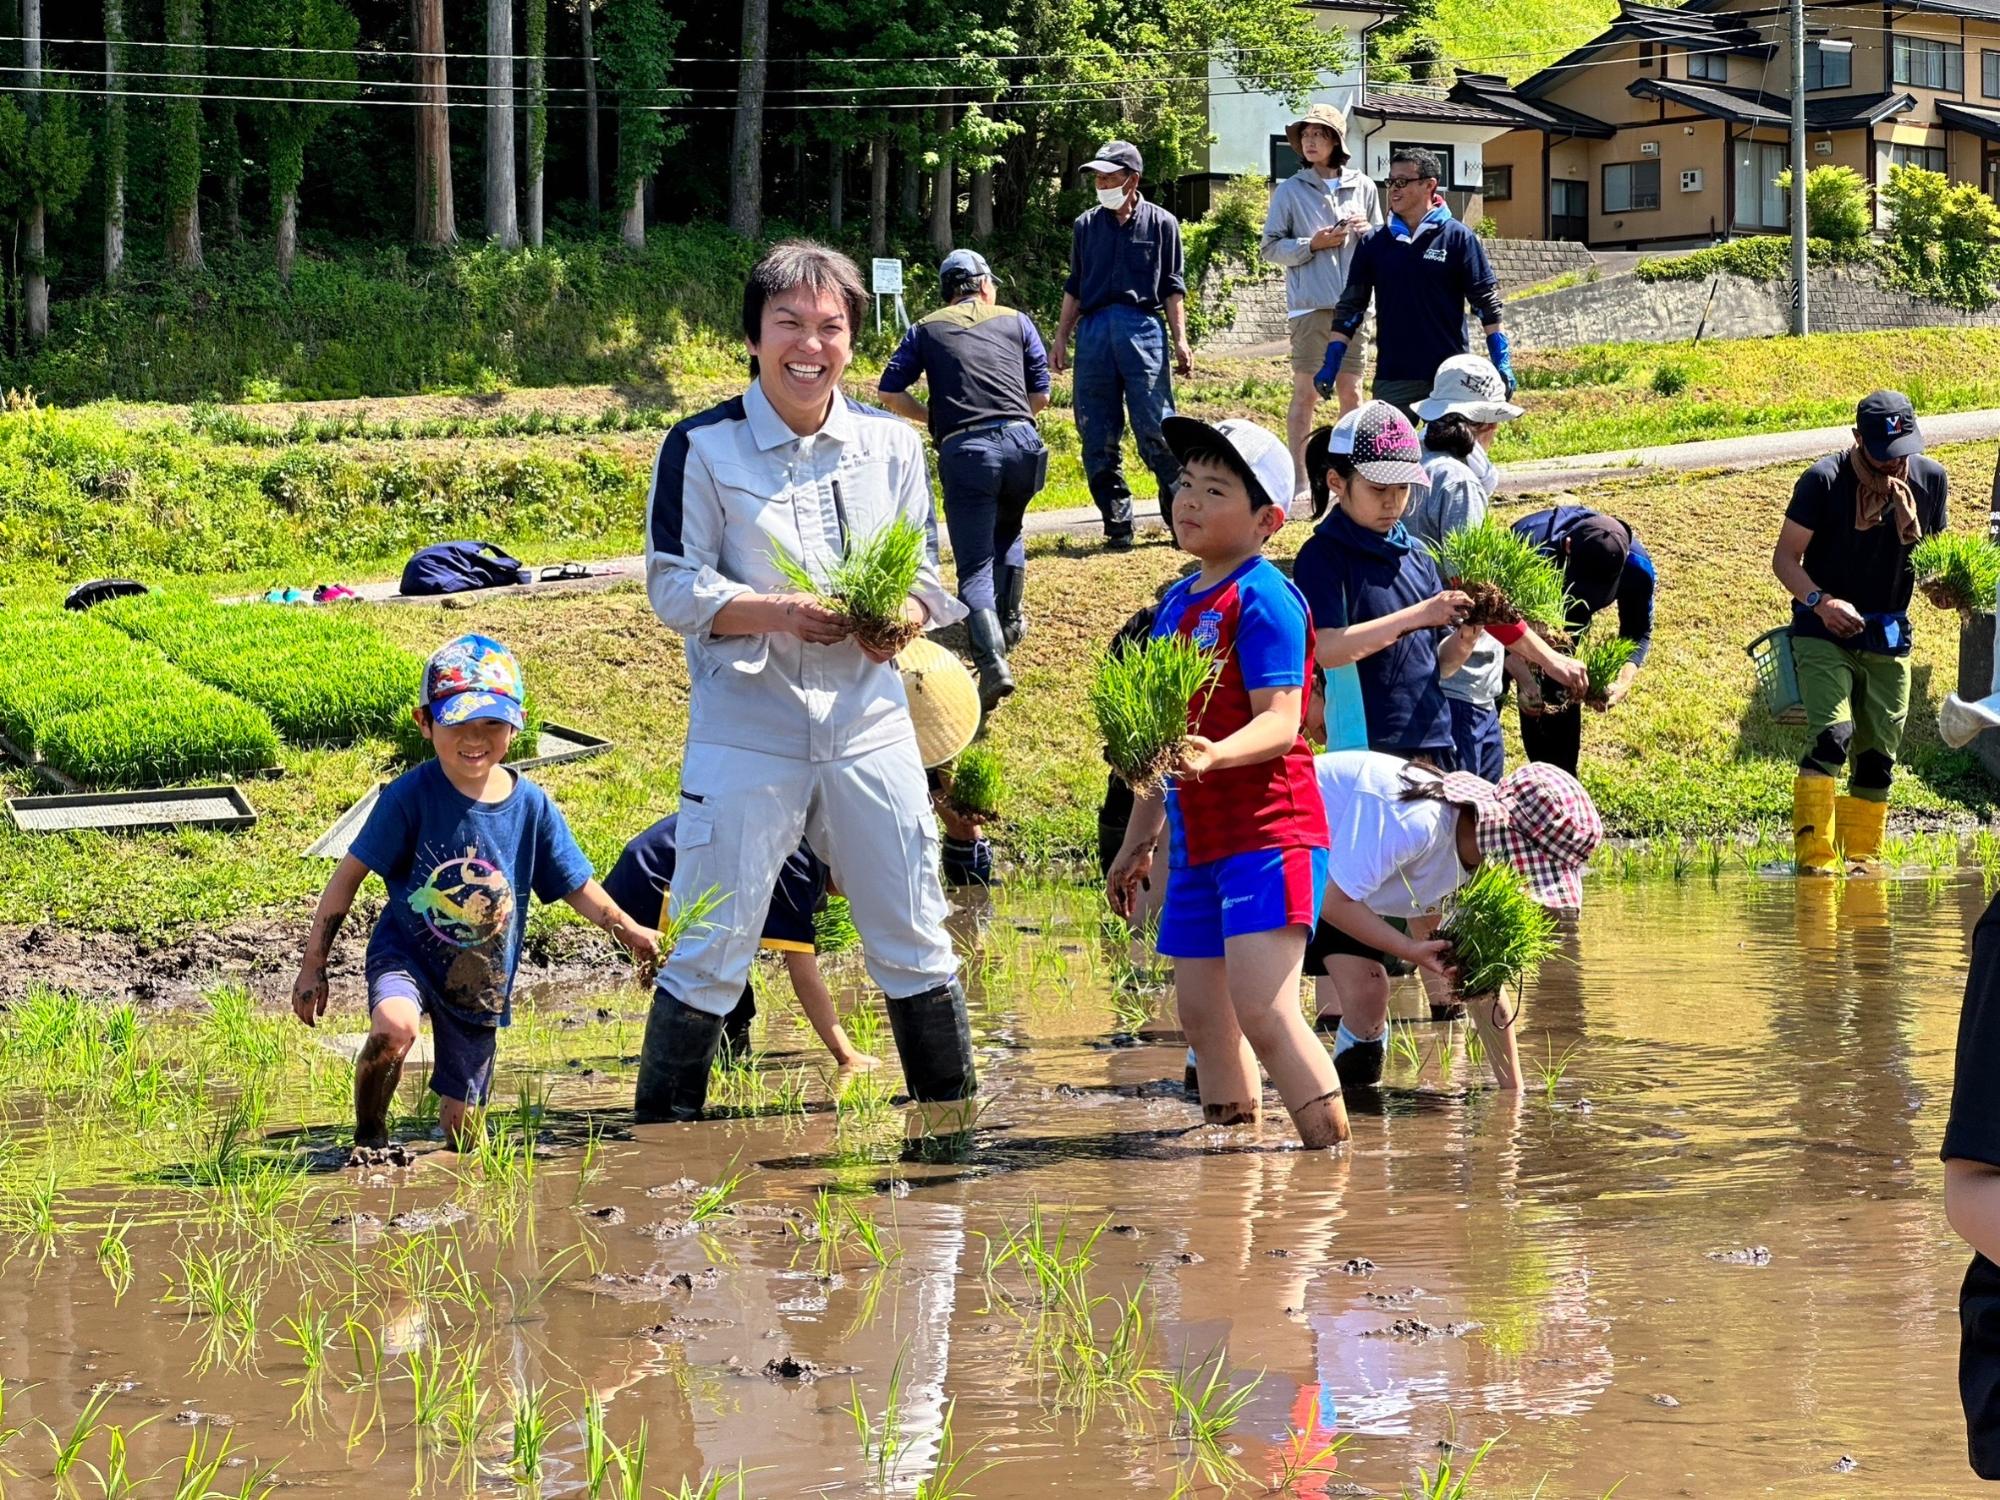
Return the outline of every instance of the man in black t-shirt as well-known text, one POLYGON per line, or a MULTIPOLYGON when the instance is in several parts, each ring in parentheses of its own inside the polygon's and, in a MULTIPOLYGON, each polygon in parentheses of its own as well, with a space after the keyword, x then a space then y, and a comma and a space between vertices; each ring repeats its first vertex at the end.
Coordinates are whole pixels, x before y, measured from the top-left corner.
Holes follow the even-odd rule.
POLYGON ((1941 1153, 1945 1166, 1944 1204, 1949 1223, 1976 1251, 1960 1291, 1961 1341, 1959 1375, 1971 1466, 1982 1479, 2000 1479, 2000 1264, 2000 1108, 1993 1082, 2000 1074, 2000 899, 1996 899, 1974 929, 1971 962, 1958 1031, 1953 1092, 1941 1153))
POLYGON ((1948 479, 1942 466, 1926 457, 1912 406, 1902 393, 1877 391, 1858 403, 1852 448, 1822 459, 1800 476, 1773 555, 1773 572, 1794 598, 1791 645, 1810 738, 1794 786, 1795 863, 1800 873, 1834 874, 1841 857, 1864 865, 1878 857, 1893 771, 1909 708, 1911 639, 1907 608, 1915 585, 1909 555, 1920 538, 1946 529, 1948 479), (1847 796, 1836 797, 1836 778, 1851 756, 1847 796))

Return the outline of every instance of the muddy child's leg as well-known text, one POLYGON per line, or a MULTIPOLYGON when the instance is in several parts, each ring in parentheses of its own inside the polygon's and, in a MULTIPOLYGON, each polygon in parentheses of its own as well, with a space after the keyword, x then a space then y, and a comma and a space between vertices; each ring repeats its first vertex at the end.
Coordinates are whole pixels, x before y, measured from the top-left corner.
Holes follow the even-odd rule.
POLYGON ((1304 1018, 1299 1002, 1300 969, 1307 934, 1303 924, 1229 936, 1226 944, 1229 993, 1237 1023, 1265 1068, 1309 1146, 1333 1145, 1348 1138, 1348 1123, 1335 1070, 1325 1049, 1304 1018))
POLYGON ((488 1102, 497 1047, 498 1027, 465 1019, 441 1008, 431 1012, 434 1060, 429 1086, 440 1098, 440 1125, 447 1148, 460 1152, 476 1144, 477 1127, 469 1128, 470 1111, 488 1102))
POLYGON ((1262 1092, 1256 1060, 1238 1024, 1230 999, 1227 961, 1221 958, 1177 958, 1174 963, 1176 1003, 1182 1029, 1198 1059, 1198 1079, 1206 1123, 1222 1125, 1254 1122, 1258 1116, 1262 1092))
POLYGON ((422 1011, 413 985, 405 975, 387 974, 371 980, 371 1030, 357 1058, 354 1091, 356 1146, 381 1147, 387 1144, 387 1114, 401 1076, 403 1060, 417 1038, 422 1011))

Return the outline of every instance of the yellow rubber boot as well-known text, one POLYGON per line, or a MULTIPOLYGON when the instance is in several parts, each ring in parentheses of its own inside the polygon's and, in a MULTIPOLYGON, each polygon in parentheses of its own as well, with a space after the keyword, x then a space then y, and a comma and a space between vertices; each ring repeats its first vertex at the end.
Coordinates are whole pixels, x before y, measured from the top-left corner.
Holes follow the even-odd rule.
POLYGON ((1834 846, 1836 789, 1833 778, 1802 773, 1795 778, 1793 815, 1796 872, 1802 875, 1829 875, 1838 872, 1838 863, 1834 846))
POLYGON ((1885 830, 1888 803, 1847 796, 1837 797, 1835 818, 1841 856, 1850 863, 1873 866, 1878 863, 1885 830))

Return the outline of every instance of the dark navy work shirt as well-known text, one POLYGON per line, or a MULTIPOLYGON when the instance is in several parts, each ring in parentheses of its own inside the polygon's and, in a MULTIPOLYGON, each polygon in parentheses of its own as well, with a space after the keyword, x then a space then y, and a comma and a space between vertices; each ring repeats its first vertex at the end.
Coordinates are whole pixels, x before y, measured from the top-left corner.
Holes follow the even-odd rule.
MULTIPOLYGON (((677 815, 665 816, 629 841, 602 886, 615 903, 638 923, 657 928, 665 921, 667 898, 675 872, 677 815)), ((803 841, 787 858, 780 871, 762 927, 762 946, 791 951, 812 951, 814 944, 814 915, 827 893, 829 870, 803 841)))
POLYGON ((1123 225, 1115 213, 1099 205, 1075 219, 1069 273, 1063 290, 1078 300, 1080 314, 1086 315, 1112 305, 1126 305, 1145 312, 1160 312, 1169 294, 1185 294, 1184 260, 1179 222, 1170 212, 1141 197, 1123 225))
POLYGON ((968 299, 933 312, 910 327, 882 372, 877 389, 886 395, 906 391, 920 379, 927 381, 929 431, 939 443, 960 429, 1000 421, 1032 419, 1028 396, 1046 393, 1051 386, 1045 346, 1031 318, 1021 311, 968 299))
MULTIPOLYGON (((1657 578, 1654 562, 1630 526, 1625 525, 1631 545, 1614 594, 1620 636, 1635 643, 1633 665, 1642 665, 1650 649, 1657 578)), ((1567 567, 1560 545, 1579 523, 1600 513, 1578 506, 1559 506, 1530 514, 1512 523, 1515 533, 1564 569, 1567 588, 1567 567)), ((1580 633, 1590 622, 1592 612, 1574 597, 1566 624, 1572 634, 1580 633)))

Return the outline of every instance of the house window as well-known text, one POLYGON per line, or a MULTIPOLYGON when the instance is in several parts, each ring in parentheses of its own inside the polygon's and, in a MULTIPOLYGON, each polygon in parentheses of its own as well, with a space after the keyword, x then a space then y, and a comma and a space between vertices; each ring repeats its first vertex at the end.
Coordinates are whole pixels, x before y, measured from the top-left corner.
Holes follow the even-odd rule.
POLYGON ((1486 166, 1483 171, 1482 196, 1489 201, 1506 201, 1512 198, 1512 166, 1486 166))
POLYGON ((1703 80, 1717 82, 1727 82, 1727 56, 1721 53, 1690 50, 1687 54, 1687 75, 1690 80, 1703 80))
POLYGON ((1962 93, 1962 50, 1958 45, 1929 38, 1898 35, 1892 38, 1892 82, 1897 85, 1957 93, 1962 93))
POLYGON ((1890 157, 1891 166, 1911 166, 1942 175, 1947 174, 1947 153, 1943 147, 1892 145, 1890 157))
POLYGON ((1735 145, 1734 168, 1735 222, 1741 228, 1779 230, 1786 226, 1788 219, 1786 195, 1777 185, 1777 180, 1788 168, 1788 150, 1784 144, 1740 141, 1735 145))
POLYGON ((1824 51, 1815 43, 1808 46, 1805 55, 1805 86, 1808 91, 1851 87, 1852 50, 1824 51))
POLYGON ((1602 170, 1601 211, 1608 214, 1658 209, 1660 205, 1660 167, 1657 161, 1606 165, 1602 170))
POLYGON ((1270 136, 1270 148, 1271 176, 1274 182, 1283 181, 1304 168, 1305 162, 1292 148, 1287 137, 1283 135, 1270 136))
POLYGON ((1989 50, 1981 50, 1981 66, 1982 96, 1989 98, 2000 98, 2000 52, 1989 50))

